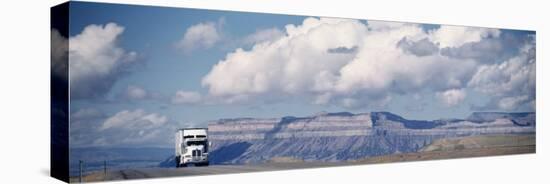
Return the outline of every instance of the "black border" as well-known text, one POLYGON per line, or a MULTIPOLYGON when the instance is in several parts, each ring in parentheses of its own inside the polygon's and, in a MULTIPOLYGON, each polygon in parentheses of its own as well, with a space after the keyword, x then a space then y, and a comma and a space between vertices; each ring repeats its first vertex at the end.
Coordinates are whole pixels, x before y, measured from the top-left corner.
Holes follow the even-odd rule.
MULTIPOLYGON (((54 72, 54 65, 53 56, 51 56, 50 81, 50 105, 51 109, 50 116, 51 123, 50 132, 50 170, 51 168, 50 175, 55 178, 65 182, 70 182, 69 173, 69 96, 68 67, 64 67, 63 73, 59 75, 59 70, 54 72)), ((70 1, 50 8, 51 13, 50 22, 51 27, 50 32, 55 30, 66 39, 69 35, 69 17, 70 1)), ((65 54, 62 58, 62 61, 54 61, 57 62, 62 62, 63 65, 68 66, 68 54, 65 54)), ((68 41, 65 43, 67 48, 66 52, 68 53, 68 41)), ((51 50, 54 47, 53 42, 51 42, 51 50)))

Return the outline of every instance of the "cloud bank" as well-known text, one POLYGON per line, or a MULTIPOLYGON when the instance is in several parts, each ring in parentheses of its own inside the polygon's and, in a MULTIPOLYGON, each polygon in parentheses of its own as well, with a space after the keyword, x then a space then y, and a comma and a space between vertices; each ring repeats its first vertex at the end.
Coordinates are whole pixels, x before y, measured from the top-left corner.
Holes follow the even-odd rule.
POLYGON ((247 50, 240 48, 228 54, 214 66, 201 82, 211 96, 229 99, 233 102, 252 100, 260 97, 269 98, 275 96, 300 96, 310 100, 311 104, 337 104, 349 108, 376 106, 383 106, 391 101, 393 95, 415 94, 424 91, 429 91, 444 105, 449 107, 459 105, 467 98, 465 89, 471 89, 483 93, 498 93, 493 101, 496 105, 484 105, 488 109, 500 109, 513 110, 534 99, 534 49, 534 39, 514 46, 524 45, 525 49, 517 56, 505 61, 491 61, 474 54, 471 48, 476 46, 476 52, 490 51, 503 46, 503 41, 497 41, 501 35, 501 31, 497 29, 454 26, 442 26, 436 29, 427 30, 418 24, 370 21, 366 23, 357 20, 325 18, 307 18, 299 25, 290 24, 286 26, 283 34, 265 41, 259 41, 247 50), (533 57, 528 57, 530 51, 533 57))
POLYGON ((173 122, 166 116, 158 113, 148 112, 142 109, 124 110, 119 111, 111 115, 108 115, 97 109, 91 108, 84 108, 76 111, 71 114, 71 144, 77 147, 84 146, 84 147, 105 146, 141 147, 145 146, 160 147, 166 147, 172 144, 172 136, 177 127, 177 123, 173 122))

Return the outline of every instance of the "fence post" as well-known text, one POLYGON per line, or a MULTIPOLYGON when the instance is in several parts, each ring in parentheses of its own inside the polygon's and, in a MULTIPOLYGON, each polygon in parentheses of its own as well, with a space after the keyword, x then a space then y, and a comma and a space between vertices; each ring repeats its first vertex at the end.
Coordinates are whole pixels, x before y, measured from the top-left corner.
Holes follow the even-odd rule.
POLYGON ((83 165, 83 161, 81 160, 79 160, 79 183, 82 183, 82 175, 83 165))
POLYGON ((107 179, 107 168, 106 159, 104 162, 104 181, 108 180, 107 179))

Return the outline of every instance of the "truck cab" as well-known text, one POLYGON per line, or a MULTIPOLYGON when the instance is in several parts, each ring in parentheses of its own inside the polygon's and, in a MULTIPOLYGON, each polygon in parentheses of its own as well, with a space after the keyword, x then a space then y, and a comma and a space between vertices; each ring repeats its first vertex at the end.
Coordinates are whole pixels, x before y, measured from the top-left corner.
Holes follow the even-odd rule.
POLYGON ((175 155, 176 167, 186 167, 191 164, 195 166, 208 166, 209 164, 208 155, 209 149, 208 149, 211 143, 208 141, 207 128, 185 128, 177 131, 175 135, 175 155))

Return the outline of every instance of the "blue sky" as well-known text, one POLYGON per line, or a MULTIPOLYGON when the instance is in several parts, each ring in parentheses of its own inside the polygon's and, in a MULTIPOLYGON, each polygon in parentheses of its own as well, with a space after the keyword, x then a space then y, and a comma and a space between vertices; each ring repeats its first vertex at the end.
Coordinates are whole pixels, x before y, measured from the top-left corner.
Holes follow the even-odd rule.
POLYGON ((322 111, 335 112, 345 111, 354 112, 388 111, 413 119, 464 118, 474 111, 534 111, 535 92, 534 75, 535 32, 498 29, 412 24, 372 21, 220 11, 73 2, 71 6, 70 35, 69 42, 71 93, 71 144, 78 147, 97 146, 170 146, 173 129, 192 126, 205 126, 207 121, 223 118, 254 117, 308 116, 322 111))

